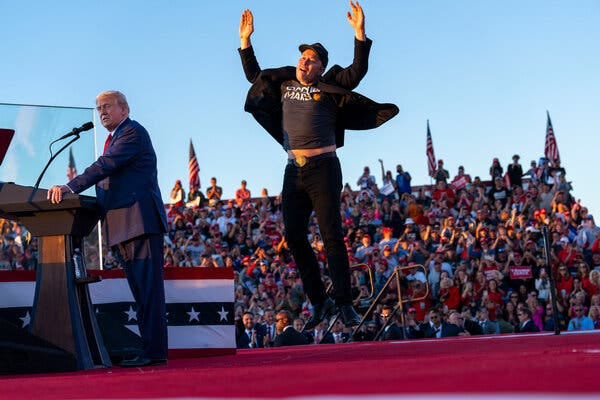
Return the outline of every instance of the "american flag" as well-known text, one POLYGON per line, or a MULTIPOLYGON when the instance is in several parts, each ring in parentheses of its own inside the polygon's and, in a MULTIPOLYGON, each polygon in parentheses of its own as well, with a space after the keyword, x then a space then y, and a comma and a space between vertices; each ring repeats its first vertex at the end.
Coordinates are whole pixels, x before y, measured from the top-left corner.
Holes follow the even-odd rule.
POLYGON ((428 164, 428 171, 429 175, 433 177, 435 173, 436 167, 436 160, 433 147, 429 124, 429 122, 427 119, 427 136, 426 149, 426 153, 428 164))
POLYGON ((550 117, 547 110, 547 124, 546 131, 545 146, 544 153, 546 158, 553 164, 557 161, 560 162, 560 156, 550 117))
POLYGON ((73 155, 72 150, 72 148, 69 148, 69 161, 67 171, 67 178, 69 181, 73 179, 77 176, 77 172, 73 155))
POLYGON ((198 189, 201 187, 200 182, 199 172, 200 170, 196 155, 191 139, 190 138, 189 153, 189 162, 188 166, 189 174, 189 182, 190 188, 194 187, 198 189))

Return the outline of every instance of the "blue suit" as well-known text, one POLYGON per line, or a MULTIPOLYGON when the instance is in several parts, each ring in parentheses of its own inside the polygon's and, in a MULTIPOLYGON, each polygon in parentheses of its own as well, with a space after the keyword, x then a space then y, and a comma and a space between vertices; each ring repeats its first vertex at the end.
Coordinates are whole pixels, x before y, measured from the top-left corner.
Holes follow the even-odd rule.
POLYGON ((96 188, 97 201, 101 209, 102 230, 107 243, 124 266, 130 287, 137 305, 137 319, 144 347, 142 356, 155 359, 166 359, 168 346, 163 273, 163 233, 167 231, 167 220, 157 180, 157 159, 149 135, 145 128, 127 117, 116 129, 106 152, 67 185, 73 192, 79 193, 95 184, 96 188))

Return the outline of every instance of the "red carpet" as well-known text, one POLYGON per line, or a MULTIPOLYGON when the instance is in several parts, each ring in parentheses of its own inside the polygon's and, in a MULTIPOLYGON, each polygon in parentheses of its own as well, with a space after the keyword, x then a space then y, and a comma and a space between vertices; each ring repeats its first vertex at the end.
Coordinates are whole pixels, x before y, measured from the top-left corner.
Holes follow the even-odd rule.
POLYGON ((488 395, 517 396, 539 394, 553 395, 557 398, 578 395, 600 395, 600 335, 593 333, 577 334, 479 337, 399 342, 359 343, 332 345, 318 345, 271 349, 242 350, 235 355, 196 359, 171 360, 168 366, 137 369, 112 368, 71 373, 11 376, 0 377, 0 399, 132 399, 229 397, 250 398, 322 397, 332 395, 361 398, 380 395, 398 397, 403 395, 432 394, 437 398, 447 395, 469 395, 477 397, 488 395))

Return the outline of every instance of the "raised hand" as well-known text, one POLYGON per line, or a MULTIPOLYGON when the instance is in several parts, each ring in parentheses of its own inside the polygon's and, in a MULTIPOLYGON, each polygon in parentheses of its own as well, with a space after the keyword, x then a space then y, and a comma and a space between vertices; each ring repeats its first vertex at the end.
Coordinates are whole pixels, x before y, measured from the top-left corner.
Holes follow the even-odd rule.
POLYGON ((253 19, 253 14, 249 9, 245 9, 241 16, 239 29, 239 33, 241 45, 241 50, 251 46, 250 38, 254 30, 253 19))
POLYGON ((366 41, 365 31, 365 27, 364 14, 362 8, 358 2, 350 1, 350 5, 352 12, 347 12, 347 17, 348 21, 355 32, 356 39, 362 41, 366 41))

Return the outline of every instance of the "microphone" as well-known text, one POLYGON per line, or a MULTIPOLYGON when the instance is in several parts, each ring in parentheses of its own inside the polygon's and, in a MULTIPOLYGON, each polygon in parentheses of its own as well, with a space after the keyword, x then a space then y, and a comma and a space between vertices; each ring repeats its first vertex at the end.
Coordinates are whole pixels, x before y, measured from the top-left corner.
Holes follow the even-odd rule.
POLYGON ((73 136, 78 135, 82 132, 87 131, 93 128, 94 124, 90 121, 91 122, 84 123, 81 127, 77 128, 72 128, 74 129, 70 132, 64 135, 58 139, 56 140, 60 140, 73 136))

